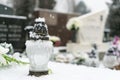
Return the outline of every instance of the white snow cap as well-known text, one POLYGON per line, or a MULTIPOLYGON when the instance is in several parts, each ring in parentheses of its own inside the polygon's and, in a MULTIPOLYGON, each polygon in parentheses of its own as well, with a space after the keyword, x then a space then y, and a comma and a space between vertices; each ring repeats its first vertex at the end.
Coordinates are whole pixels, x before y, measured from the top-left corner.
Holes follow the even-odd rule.
POLYGON ((35 22, 45 22, 45 18, 41 18, 39 17, 35 19, 35 22))

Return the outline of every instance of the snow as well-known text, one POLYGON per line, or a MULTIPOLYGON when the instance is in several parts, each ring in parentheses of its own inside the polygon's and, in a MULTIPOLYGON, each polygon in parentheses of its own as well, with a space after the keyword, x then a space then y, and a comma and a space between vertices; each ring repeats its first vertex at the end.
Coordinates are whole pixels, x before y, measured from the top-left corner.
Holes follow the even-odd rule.
POLYGON ((45 18, 39 18, 41 17, 37 18, 36 17, 35 22, 45 22, 45 18))
POLYGON ((28 19, 24 16, 20 16, 12 15, 0 14, 0 17, 10 18, 14 18, 17 19, 15 18, 20 19, 28 19))
POLYGON ((28 76, 29 70, 29 65, 18 65, 10 66, 2 68, 0 68, 0 80, 120 80, 119 73, 120 75, 120 71, 115 70, 111 70, 103 67, 96 68, 83 66, 81 64, 80 66, 69 64, 61 63, 53 62, 49 62, 49 66, 48 64, 49 67, 52 71, 52 73, 48 75, 46 75, 39 77, 32 76, 28 76))

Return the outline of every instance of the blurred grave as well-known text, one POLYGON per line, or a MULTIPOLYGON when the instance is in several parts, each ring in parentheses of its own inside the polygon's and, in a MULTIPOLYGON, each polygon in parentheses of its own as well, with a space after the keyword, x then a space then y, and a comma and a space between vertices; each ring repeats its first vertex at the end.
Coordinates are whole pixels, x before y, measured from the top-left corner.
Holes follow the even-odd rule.
POLYGON ((19 51, 21 52, 23 51, 25 47, 24 42, 25 44, 25 33, 24 28, 26 24, 26 20, 27 18, 23 16, 19 16, 13 15, 13 9, 10 8, 6 6, 2 5, 0 5, 0 11, 1 9, 0 14, 0 43, 5 42, 10 43, 12 44, 15 51, 19 51))
POLYGON ((77 53, 78 52, 87 52, 91 51, 93 43, 94 44, 96 44, 98 48, 98 52, 104 53, 103 52, 107 51, 107 50, 109 46, 107 43, 103 43, 104 32, 106 19, 107 15, 107 11, 106 10, 102 10, 102 11, 95 12, 93 13, 89 13, 79 17, 76 17, 76 18, 80 23, 80 27, 76 35, 76 39, 77 38, 75 43, 71 42, 73 43, 68 43, 67 46, 67 52, 77 53))

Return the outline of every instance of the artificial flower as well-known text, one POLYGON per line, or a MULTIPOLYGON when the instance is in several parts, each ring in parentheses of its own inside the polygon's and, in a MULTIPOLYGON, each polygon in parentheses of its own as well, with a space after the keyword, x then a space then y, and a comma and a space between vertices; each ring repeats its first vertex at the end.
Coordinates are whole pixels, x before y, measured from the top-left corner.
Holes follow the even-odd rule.
POLYGON ((66 26, 67 29, 70 30, 78 30, 80 27, 80 23, 78 19, 76 18, 71 18, 68 22, 66 26))

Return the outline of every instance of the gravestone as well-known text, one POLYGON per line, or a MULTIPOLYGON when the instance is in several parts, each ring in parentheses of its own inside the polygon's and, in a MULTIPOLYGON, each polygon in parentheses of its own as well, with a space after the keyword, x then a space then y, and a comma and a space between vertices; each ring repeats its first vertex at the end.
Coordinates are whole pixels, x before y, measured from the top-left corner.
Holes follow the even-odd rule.
POLYGON ((12 44, 15 51, 19 51, 22 52, 25 48, 25 44, 24 46, 25 40, 25 33, 24 28, 26 24, 26 20, 27 18, 23 16, 8 15, 4 14, 0 14, 0 43, 7 42, 7 43, 11 43, 12 44))
POLYGON ((107 45, 102 42, 103 41, 104 33, 105 24, 107 15, 107 11, 106 10, 102 10, 102 11, 95 12, 93 13, 89 13, 85 15, 78 17, 75 18, 80 22, 80 26, 77 35, 76 33, 77 41, 76 43, 68 43, 67 46, 67 51, 70 52, 79 52, 84 51, 86 52, 91 50, 92 48, 92 44, 96 44, 97 45, 100 52, 104 52, 107 48, 107 45))

